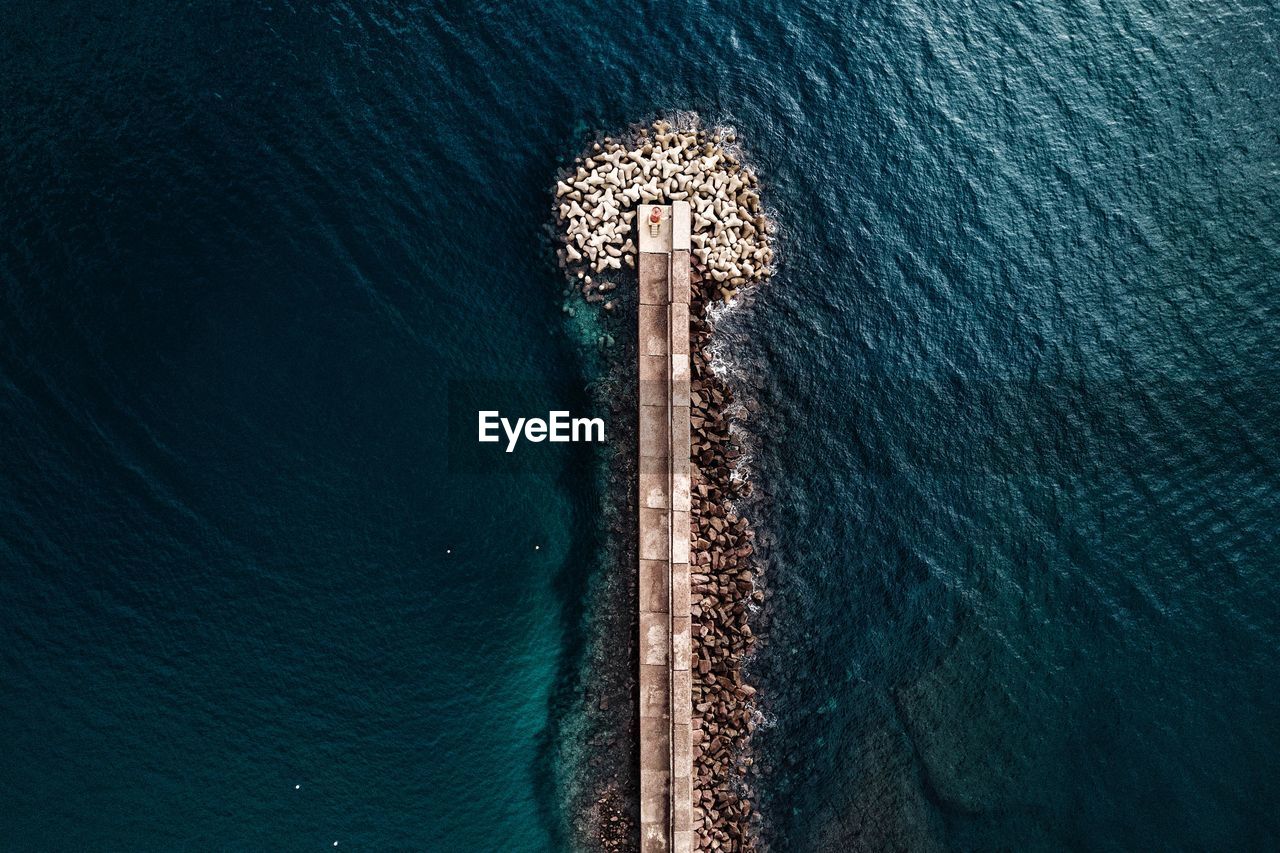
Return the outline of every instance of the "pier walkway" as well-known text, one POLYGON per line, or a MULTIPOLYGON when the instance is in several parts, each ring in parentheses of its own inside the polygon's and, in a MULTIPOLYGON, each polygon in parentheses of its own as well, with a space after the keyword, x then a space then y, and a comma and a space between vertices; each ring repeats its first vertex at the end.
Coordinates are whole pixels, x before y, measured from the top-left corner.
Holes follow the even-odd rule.
POLYGON ((638 207, 639 337, 639 629, 641 853, 689 853, 692 849, 691 637, 689 556, 690 544, 690 384, 689 327, 690 269, 690 205, 682 200, 667 206, 642 204, 638 207))

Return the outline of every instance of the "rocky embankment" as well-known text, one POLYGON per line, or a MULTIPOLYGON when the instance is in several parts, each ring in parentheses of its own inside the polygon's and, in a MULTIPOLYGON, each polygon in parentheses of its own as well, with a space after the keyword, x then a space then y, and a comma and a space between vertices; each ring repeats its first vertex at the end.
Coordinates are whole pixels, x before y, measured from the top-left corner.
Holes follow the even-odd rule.
POLYGON ((592 145, 591 152, 579 158, 557 181, 555 195, 561 243, 557 250, 562 267, 578 278, 587 301, 602 302, 611 311, 614 303, 607 295, 622 283, 621 271, 635 267, 637 249, 634 231, 637 204, 688 200, 692 208, 692 257, 710 281, 722 289, 722 298, 731 298, 737 289, 770 276, 773 253, 768 240, 770 224, 759 199, 757 177, 730 148, 737 141, 733 131, 709 131, 694 127, 678 131, 662 120, 622 141, 607 138, 592 145))
POLYGON ((700 850, 753 851, 753 829, 756 822, 748 781, 753 763, 749 741, 757 723, 751 702, 756 690, 742 678, 742 663, 756 642, 748 621, 752 606, 763 602, 764 594, 757 587, 753 560, 755 535, 747 520, 728 508, 735 499, 749 495, 750 482, 732 475, 742 452, 735 444, 729 427, 733 393, 711 368, 709 348, 714 331, 706 306, 722 296, 713 280, 705 280, 694 270, 691 309, 692 446, 691 593, 693 672, 693 742, 695 827, 700 850))
MULTIPOLYGON (((734 472, 741 457, 730 430, 733 393, 712 368, 709 347, 714 332, 709 307, 733 300, 739 289, 764 280, 771 274, 770 224, 759 198, 757 177, 734 152, 734 132, 702 129, 694 124, 678 129, 663 121, 637 129, 623 140, 602 139, 560 175, 555 191, 560 240, 557 250, 562 267, 576 282, 586 300, 614 310, 617 288, 635 285, 636 244, 635 221, 638 204, 689 200, 692 217, 692 287, 690 316, 692 396, 691 612, 693 629, 693 807, 698 850, 753 851, 756 824, 749 784, 753 762, 749 740, 757 722, 752 700, 755 690, 743 679, 742 664, 756 642, 748 621, 754 605, 763 601, 754 566, 754 531, 731 507, 751 486, 734 472)), ((620 849, 619 829, 630 823, 604 791, 596 804, 597 845, 604 849, 620 849)))

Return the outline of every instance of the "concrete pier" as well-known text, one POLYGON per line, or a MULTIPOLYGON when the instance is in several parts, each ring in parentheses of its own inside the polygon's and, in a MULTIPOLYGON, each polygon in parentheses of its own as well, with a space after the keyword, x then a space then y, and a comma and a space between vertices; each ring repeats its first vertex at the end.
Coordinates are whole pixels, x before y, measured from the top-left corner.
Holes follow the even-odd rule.
POLYGON ((669 206, 643 204, 638 207, 639 254, 639 515, 640 781, 641 807, 640 848, 643 853, 692 853, 691 633, 689 560, 690 538, 690 385, 689 327, 691 214, 688 202, 678 201, 669 206))

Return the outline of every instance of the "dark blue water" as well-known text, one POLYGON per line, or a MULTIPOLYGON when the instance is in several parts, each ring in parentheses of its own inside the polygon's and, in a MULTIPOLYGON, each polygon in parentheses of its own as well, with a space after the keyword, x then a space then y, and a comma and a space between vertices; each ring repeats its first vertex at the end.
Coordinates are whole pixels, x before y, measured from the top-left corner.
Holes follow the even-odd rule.
POLYGON ((729 327, 756 418, 760 526, 772 536, 768 643, 753 666, 772 724, 756 736, 774 849, 1269 849, 1280 845, 1280 706, 1280 405, 1275 394, 1280 318, 1280 10, 1274 2, 1119 2, 1056 7, 1006 3, 601 5, 553 3, 134 5, 17 5, 0 23, 0 557, 6 586, 0 601, 0 847, 9 850, 370 850, 560 850, 573 844, 567 792, 587 772, 576 670, 599 634, 586 591, 603 584, 601 450, 576 446, 514 473, 449 464, 449 390, 476 380, 516 382, 529 398, 585 407, 599 373, 591 321, 563 319, 559 278, 543 241, 553 170, 592 133, 678 107, 739 128, 781 227, 779 276, 729 327))

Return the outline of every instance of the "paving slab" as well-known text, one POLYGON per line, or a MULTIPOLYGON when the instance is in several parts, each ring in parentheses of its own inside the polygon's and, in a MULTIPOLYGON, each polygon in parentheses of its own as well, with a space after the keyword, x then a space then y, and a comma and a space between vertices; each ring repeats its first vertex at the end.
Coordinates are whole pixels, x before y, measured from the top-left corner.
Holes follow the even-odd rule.
MULTIPOLYGON (((670 624, 671 638, 670 642, 671 660, 671 667, 677 671, 691 669, 691 616, 687 614, 671 617, 670 624)), ((667 658, 666 649, 663 649, 663 660, 667 658)))
POLYGON ((640 350, 641 354, 664 357, 669 355, 667 334, 668 310, 664 306, 640 304, 638 308, 638 323, 640 350))
POLYGON ((673 459, 686 460, 685 465, 690 458, 691 440, 691 424, 689 419, 690 407, 686 406, 673 406, 671 417, 671 435, 670 452, 673 459))
POLYGON ((669 529, 670 517, 667 511, 645 507, 640 507, 640 558, 646 560, 661 560, 669 565, 671 544, 669 529))
POLYGON ((640 482, 639 483, 641 506, 660 509, 670 509, 671 505, 668 494, 669 488, 666 472, 639 473, 640 482))
POLYGON ((673 476, 673 488, 671 500, 671 508, 675 510, 691 511, 691 476, 688 471, 688 465, 679 465, 673 476))
MULTIPOLYGON (((692 753, 691 730, 690 726, 679 725, 672 727, 672 749, 677 776, 676 789, 678 793, 682 785, 680 779, 684 778, 684 785, 689 786, 691 782, 689 774, 692 763, 692 753)), ((682 803, 686 807, 691 807, 691 796, 682 803)), ((677 815, 681 804, 677 803, 677 815)))
POLYGON ((674 335, 670 343, 671 354, 690 355, 690 344, 688 332, 689 324, 689 309, 687 304, 679 303, 673 303, 670 307, 671 328, 685 330, 683 334, 674 335))
POLYGON ((662 853, 672 848, 668 847, 667 840, 669 825, 665 815, 665 809, 668 801, 665 793, 662 798, 663 818, 659 820, 648 822, 642 819, 641 826, 641 847, 642 853, 662 853))
MULTIPOLYGON (((639 428, 639 451, 641 458, 647 457, 667 459, 668 454, 668 412, 665 406, 642 405, 640 409, 639 428)), ((669 476, 669 467, 664 463, 662 469, 664 476, 669 476)))
POLYGON ((669 659, 669 650, 672 645, 668 633, 671 629, 669 623, 670 618, 666 612, 641 612, 639 616, 640 636, 640 660, 642 665, 666 666, 669 659))
POLYGON ((674 303, 688 304, 691 300, 691 271, 689 251, 675 251, 672 258, 672 291, 671 296, 674 303))
POLYGON ((641 304, 656 305, 665 305, 668 299, 668 287, 669 255, 662 254, 641 253, 638 261, 639 295, 641 304))
MULTIPOLYGON (((639 564, 639 587, 640 609, 642 613, 659 613, 665 616, 672 605, 672 600, 668 593, 669 581, 674 578, 666 561, 658 560, 640 559, 639 564)), ((687 599, 688 594, 687 581, 672 591, 682 595, 687 599)))
POLYGON ((641 382, 666 383, 668 376, 668 365, 666 360, 661 356, 640 355, 639 360, 640 371, 639 376, 641 382))
MULTIPOLYGON (((641 454, 638 467, 640 474, 661 474, 665 477, 669 472, 669 466, 665 452, 660 455, 641 454)), ((664 423, 659 426, 665 426, 664 423)))
MULTIPOLYGON (((670 736, 671 727, 668 719, 659 717, 653 717, 640 720, 641 734, 649 739, 654 744, 666 745, 670 736)), ((643 768, 660 770, 665 772, 670 769, 669 759, 664 750, 655 749, 641 755, 643 768)))
POLYGON ((660 665, 640 663, 640 715, 642 720, 647 717, 669 720, 671 709, 668 699, 670 684, 671 672, 665 664, 660 665))
POLYGON ((671 204, 671 213, 672 233, 670 251, 674 253, 679 252, 689 252, 691 248, 691 206, 689 202, 684 200, 677 200, 671 204))
POLYGON ((673 801, 675 805, 674 816, 678 824, 689 825, 692 819, 692 781, 687 768, 691 765, 691 753, 684 773, 678 772, 674 780, 674 794, 673 801))
MULTIPOLYGON (((676 563, 671 566, 669 577, 671 590, 669 599, 672 612, 679 613, 690 613, 691 598, 690 585, 690 566, 686 563, 676 563)), ((667 585, 665 576, 662 590, 665 595, 667 585)))
POLYGON ((692 709, 691 670, 670 670, 672 695, 688 697, 688 701, 682 702, 676 702, 672 708, 672 719, 674 723, 687 725, 691 724, 692 709))
POLYGON ((691 400, 691 391, 690 356, 686 354, 673 354, 670 358, 670 384, 672 405, 679 407, 689 407, 691 400))

